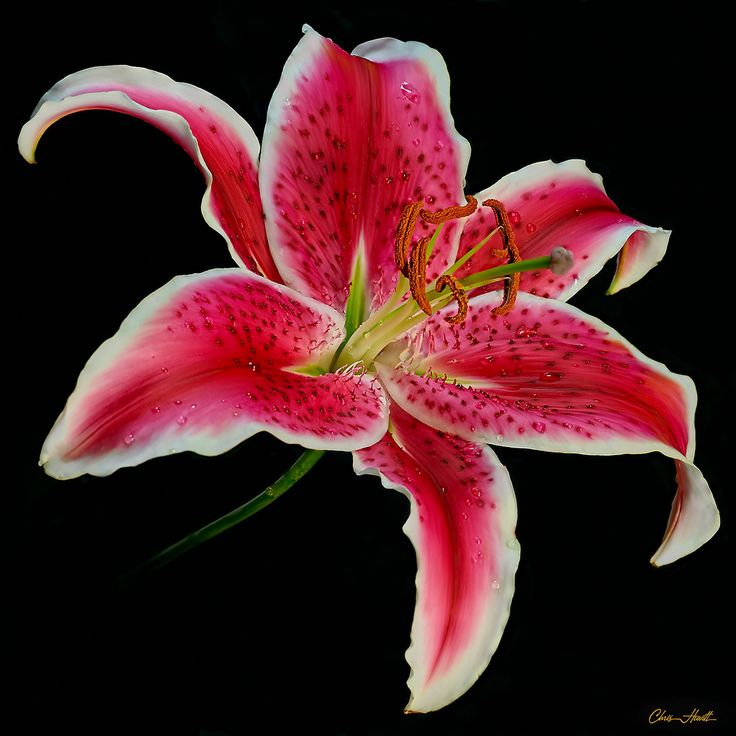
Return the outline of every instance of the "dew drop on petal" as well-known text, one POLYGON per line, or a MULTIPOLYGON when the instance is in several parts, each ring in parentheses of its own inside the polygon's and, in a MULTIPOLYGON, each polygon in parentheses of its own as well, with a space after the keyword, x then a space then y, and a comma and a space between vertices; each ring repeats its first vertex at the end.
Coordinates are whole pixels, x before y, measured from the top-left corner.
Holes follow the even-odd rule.
POLYGON ((419 146, 421 142, 421 139, 417 137, 412 140, 412 144, 415 146, 419 146))
POLYGON ((495 590, 499 590, 501 586, 498 580, 494 579, 491 584, 492 589, 495 590))
POLYGON ((420 102, 421 96, 415 87, 410 82, 404 81, 401 85, 400 89, 403 96, 410 102, 414 104, 420 102))
POLYGON ((521 214, 517 211, 512 211, 508 213, 510 222, 514 225, 519 225, 521 221, 521 214))
POLYGON ((517 329, 515 334, 517 338, 523 338, 532 337, 536 336, 537 332, 531 328, 527 328, 524 324, 517 329))
POLYGON ((151 408, 151 413, 155 414, 159 414, 161 410, 159 406, 155 406, 151 408))
POLYGON ((478 545, 480 545, 482 542, 481 538, 476 536, 474 539, 474 543, 478 545))
POLYGON ((546 383, 551 383, 558 382, 562 377, 560 373, 549 371, 540 374, 539 380, 546 383))
POLYGON ((543 433, 546 431, 546 427, 545 423, 537 421, 532 424, 533 429, 539 433, 543 433))
POLYGON ((187 422, 187 417, 183 415, 180 415, 177 419, 177 424, 178 424, 182 426, 186 424, 187 422))
POLYGON ((537 231, 537 226, 533 223, 527 223, 525 228, 527 232, 527 233, 532 234, 537 231))
POLYGON ((124 437, 124 443, 127 447, 128 446, 132 445, 135 441, 135 435, 131 433, 124 437))

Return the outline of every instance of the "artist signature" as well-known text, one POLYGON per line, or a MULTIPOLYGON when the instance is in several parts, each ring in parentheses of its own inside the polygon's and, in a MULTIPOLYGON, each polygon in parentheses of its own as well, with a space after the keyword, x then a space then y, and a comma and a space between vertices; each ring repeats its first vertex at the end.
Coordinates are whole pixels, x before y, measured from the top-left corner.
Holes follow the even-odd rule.
POLYGON ((669 713, 664 708, 657 708, 650 713, 648 720, 650 724, 654 724, 664 722, 677 722, 685 724, 712 722, 717 720, 713 711, 711 710, 701 714, 698 708, 694 708, 689 714, 677 715, 669 713))

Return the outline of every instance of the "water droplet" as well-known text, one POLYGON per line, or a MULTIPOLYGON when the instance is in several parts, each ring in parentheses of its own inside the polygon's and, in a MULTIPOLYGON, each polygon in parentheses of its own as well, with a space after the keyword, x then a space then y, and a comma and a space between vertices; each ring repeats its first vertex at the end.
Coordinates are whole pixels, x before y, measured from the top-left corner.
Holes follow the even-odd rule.
POLYGON ((310 154, 312 159, 316 161, 321 161, 324 157, 324 152, 320 150, 316 151, 314 151, 310 154))
POLYGON ((432 195, 427 195, 425 199, 426 203, 432 205, 430 204, 434 204, 435 200, 435 197, 432 195))
POLYGON ((135 441, 135 435, 131 433, 124 438, 124 443, 127 447, 128 446, 132 445, 135 441))
POLYGON ((421 142, 421 139, 417 137, 413 139, 412 144, 415 146, 419 146, 421 142))
POLYGON ((160 412, 161 411, 159 406, 155 406, 151 408, 151 413, 155 414, 159 414, 160 412))
POLYGON ((481 538, 476 536, 474 539, 474 543, 478 545, 480 545, 482 542, 481 538))
POLYGON ((546 431, 546 427, 545 423, 537 421, 532 424, 532 428, 539 433, 543 433, 546 431))
POLYGON ((494 579, 491 584, 492 589, 495 590, 499 590, 501 586, 498 580, 494 579))
POLYGON ((167 374, 169 371, 169 369, 165 367, 162 367, 161 369, 162 373, 167 374))
POLYGON ((477 487, 472 487, 471 492, 476 498, 480 498, 482 495, 482 491, 477 487))
POLYGON ((562 377, 560 373, 549 371, 540 374, 539 380, 546 383, 553 383, 559 381, 562 377))
POLYGON ((464 519, 462 520, 467 520, 468 518, 468 514, 466 512, 462 512, 461 515, 461 517, 464 519))
POLYGON ((193 410, 197 408, 197 404, 196 403, 192 403, 190 407, 193 410))
POLYGON ((521 221, 521 214, 517 211, 512 211, 508 213, 510 222, 514 225, 519 225, 521 221))
POLYGON ((527 327, 523 325, 516 330, 515 336, 518 338, 522 338, 533 337, 537 334, 536 330, 527 327))
POLYGON ((525 228, 526 230, 529 234, 533 234, 537 230, 537 226, 533 223, 527 223, 525 228))
POLYGON ((176 400, 174 401, 175 405, 180 406, 182 405, 182 400, 176 400))
POLYGON ((504 440, 504 436, 501 434, 497 434, 496 439, 496 441, 501 442, 504 440))
POLYGON ((183 415, 180 415, 177 419, 177 424, 178 424, 182 426, 186 424, 187 422, 187 417, 183 415))
POLYGON ((438 140, 435 143, 434 147, 435 151, 439 151, 443 149, 444 148, 444 144, 442 141, 438 140))
POLYGON ((400 88, 403 95, 408 101, 414 104, 418 103, 420 101, 421 97, 417 90, 410 82, 403 81, 400 88))

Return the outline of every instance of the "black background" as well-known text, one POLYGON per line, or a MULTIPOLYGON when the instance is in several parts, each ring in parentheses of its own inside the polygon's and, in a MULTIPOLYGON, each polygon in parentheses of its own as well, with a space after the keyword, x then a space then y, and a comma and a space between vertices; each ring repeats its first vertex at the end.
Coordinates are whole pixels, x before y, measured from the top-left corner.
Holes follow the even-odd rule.
POLYGON ((5 320, 6 428, 10 433, 6 574, 9 701, 0 716, 7 733, 231 735, 276 733, 456 735, 726 733, 733 711, 726 685, 733 660, 731 477, 726 468, 732 433, 733 357, 732 281, 733 231, 726 110, 732 87, 725 74, 726 18, 700 3, 681 15, 672 4, 469 2, 436 9, 415 3, 335 8, 218 2, 187 11, 184 3, 75 6, 45 12, 27 3, 5 28, 22 43, 6 64, 6 182, 13 192, 6 222, 5 320), (157 130, 124 116, 101 112, 72 116, 50 129, 39 146, 37 167, 28 166, 10 149, 41 93, 66 74, 91 65, 121 63, 147 66, 208 89, 234 106, 260 135, 271 93, 305 21, 347 49, 384 35, 423 41, 441 50, 450 69, 455 124, 473 145, 467 192, 478 191, 507 172, 537 160, 581 157, 603 176, 608 192, 627 214, 674 230, 666 260, 643 281, 614 297, 605 297, 611 265, 573 301, 622 332, 645 353, 694 378, 699 390, 697 459, 724 513, 721 532, 696 554, 658 571, 647 562, 661 539, 675 487, 672 462, 658 455, 595 458, 499 449, 517 489, 522 556, 510 622, 489 668, 466 695, 437 714, 405 716, 407 666, 404 660, 413 610, 414 552, 400 530, 408 510, 404 498, 352 473, 349 455, 330 453, 301 484, 260 515, 131 588, 116 588, 115 577, 173 541, 246 500, 282 472, 299 452, 262 434, 222 457, 171 456, 100 479, 87 477, 63 483, 47 478, 36 465, 38 451, 86 359, 138 301, 174 276, 230 264, 225 243, 200 220, 201 177, 187 156, 157 130), (657 706, 675 714, 714 710, 717 723, 648 725, 648 714, 657 706))

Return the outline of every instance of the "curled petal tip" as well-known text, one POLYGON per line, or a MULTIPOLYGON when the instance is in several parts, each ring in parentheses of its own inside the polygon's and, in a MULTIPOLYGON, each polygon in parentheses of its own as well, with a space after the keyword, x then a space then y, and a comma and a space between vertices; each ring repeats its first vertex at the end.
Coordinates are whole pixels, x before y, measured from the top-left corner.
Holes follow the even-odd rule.
POLYGON ((671 563, 693 552, 712 538, 720 527, 720 515, 715 501, 707 482, 698 468, 690 463, 677 460, 676 467, 678 490, 673 503, 670 517, 663 541, 649 562, 655 567, 661 567, 671 563))

